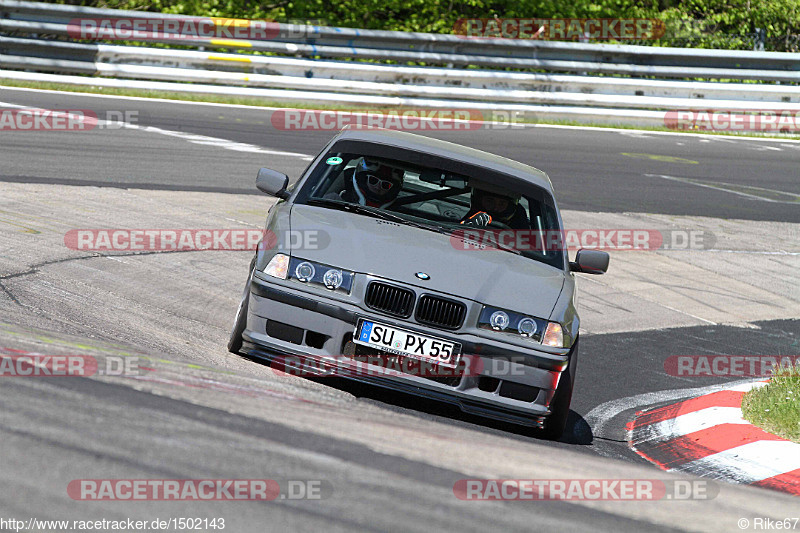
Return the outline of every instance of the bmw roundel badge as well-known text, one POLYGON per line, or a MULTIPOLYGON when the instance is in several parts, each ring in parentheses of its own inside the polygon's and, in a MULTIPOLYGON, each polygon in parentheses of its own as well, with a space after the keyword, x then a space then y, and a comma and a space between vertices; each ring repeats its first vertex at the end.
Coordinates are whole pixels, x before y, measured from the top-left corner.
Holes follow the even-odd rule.
POLYGON ((428 273, 420 272, 418 272, 414 274, 418 279, 423 280, 428 280, 430 279, 430 275, 426 274, 428 273))

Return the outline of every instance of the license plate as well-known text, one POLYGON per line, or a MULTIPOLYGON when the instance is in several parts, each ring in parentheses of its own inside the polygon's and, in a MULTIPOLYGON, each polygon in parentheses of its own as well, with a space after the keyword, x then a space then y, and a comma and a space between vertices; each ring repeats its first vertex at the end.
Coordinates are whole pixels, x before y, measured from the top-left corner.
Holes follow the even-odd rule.
POLYGON ((374 322, 361 318, 357 323, 353 342, 391 353, 402 355, 421 360, 433 362, 441 366, 455 368, 459 362, 461 346, 460 344, 435 338, 374 322))

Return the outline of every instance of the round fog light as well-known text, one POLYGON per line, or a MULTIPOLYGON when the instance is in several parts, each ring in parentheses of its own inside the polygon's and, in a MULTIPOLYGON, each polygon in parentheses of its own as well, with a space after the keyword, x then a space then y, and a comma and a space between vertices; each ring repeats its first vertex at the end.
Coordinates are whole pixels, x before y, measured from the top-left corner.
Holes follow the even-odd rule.
POLYGON ((519 323, 517 327, 518 332, 523 336, 530 337, 534 335, 537 331, 537 327, 536 323, 533 319, 529 318, 523 318, 519 323))
POLYGON ((326 288, 333 290, 338 289, 342 284, 343 280, 343 276, 341 271, 336 269, 331 269, 326 271, 323 277, 323 282, 326 288))
POLYGON ((298 264, 295 270, 295 276, 299 281, 303 282, 307 282, 313 279, 315 272, 315 268, 311 263, 307 262, 303 262, 298 264))
POLYGON ((503 311, 495 311, 490 318, 490 323, 491 327, 495 330, 503 330, 507 328, 509 324, 509 318, 508 314, 503 311))

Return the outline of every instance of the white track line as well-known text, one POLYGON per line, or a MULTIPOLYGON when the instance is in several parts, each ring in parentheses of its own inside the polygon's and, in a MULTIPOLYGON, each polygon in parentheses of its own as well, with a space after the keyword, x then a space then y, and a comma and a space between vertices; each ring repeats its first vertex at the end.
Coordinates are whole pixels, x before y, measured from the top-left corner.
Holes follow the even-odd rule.
POLYGON ((741 383, 737 385, 729 387, 726 389, 735 392, 748 392, 753 389, 758 388, 765 386, 769 383, 769 379, 765 379, 760 381, 754 382, 745 383, 741 383))
POLYGON ((286 156, 291 157, 297 157, 309 161, 313 160, 313 157, 307 154, 293 152, 272 150, 249 144, 218 138, 163 129, 151 126, 141 126, 125 123, 124 127, 131 129, 137 129, 142 131, 180 138, 194 144, 207 145, 234 151, 286 156))
MULTIPOLYGON (((216 147, 232 151, 296 157, 309 161, 313 160, 312 156, 300 153, 267 149, 254 145, 232 141, 231 140, 184 132, 168 130, 152 126, 143 126, 122 122, 111 122, 98 119, 97 124, 108 125, 168 136, 178 138, 194 144, 216 147)), ((50 111, 53 115, 65 116, 86 122, 88 117, 23 105, 4 102, 0 102, 1 107, 21 109, 31 111, 50 111)))
MULTIPOLYGON (((776 137, 732 135, 721 135, 681 132, 590 126, 522 123, 518 125, 525 128, 570 129, 575 130, 637 134, 668 136, 678 136, 713 140, 723 142, 744 141, 794 143, 800 144, 800 140, 776 137)), ((287 107, 257 106, 211 102, 203 102, 157 98, 110 95, 91 93, 5 86, 0 85, 0 90, 11 90, 46 93, 64 95, 72 95, 101 98, 151 102, 157 102, 184 105, 196 105, 255 110, 278 110, 287 109, 287 107)), ((315 109, 308 108, 307 111, 315 111, 315 109)))
POLYGON ((800 201, 800 195, 777 190, 758 187, 749 187, 747 188, 790 196, 796 197, 796 201, 789 201, 777 200, 743 192, 726 187, 722 187, 715 183, 706 184, 698 181, 692 178, 685 178, 673 176, 657 174, 644 174, 648 177, 655 177, 683 183, 696 186, 746 197, 751 199, 773 203, 796 204, 800 201))

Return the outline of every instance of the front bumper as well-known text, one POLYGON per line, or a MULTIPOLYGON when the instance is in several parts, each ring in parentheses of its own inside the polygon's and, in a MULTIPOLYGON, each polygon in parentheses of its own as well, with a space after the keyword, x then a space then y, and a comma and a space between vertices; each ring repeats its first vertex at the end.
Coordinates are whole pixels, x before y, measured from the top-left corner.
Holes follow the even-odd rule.
POLYGON ((463 412, 524 425, 539 426, 550 413, 548 408, 562 373, 569 363, 571 353, 555 354, 505 343, 501 340, 485 338, 468 332, 449 332, 397 319, 355 304, 300 290, 288 282, 270 282, 254 277, 250 289, 247 324, 243 337, 243 352, 251 356, 273 362, 286 356, 300 356, 304 359, 312 359, 329 368, 340 367, 359 316, 400 328, 413 330, 421 334, 450 340, 462 344, 462 353, 480 358, 479 370, 446 383, 423 376, 387 371, 380 366, 368 365, 369 372, 337 374, 353 380, 457 405, 463 412))

